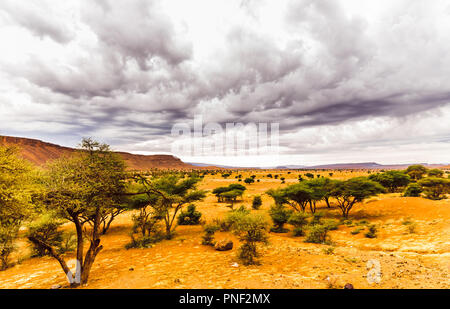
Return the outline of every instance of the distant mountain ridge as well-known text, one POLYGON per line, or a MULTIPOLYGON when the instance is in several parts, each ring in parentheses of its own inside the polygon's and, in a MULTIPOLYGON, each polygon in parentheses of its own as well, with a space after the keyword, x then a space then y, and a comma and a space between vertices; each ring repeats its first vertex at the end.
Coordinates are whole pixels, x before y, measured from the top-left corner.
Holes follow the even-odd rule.
MULTIPOLYGON (((45 142, 39 140, 26 138, 5 136, 0 136, 0 146, 5 145, 12 145, 20 147, 20 153, 23 158, 39 166, 43 165, 48 161, 59 158, 64 155, 69 155, 77 150, 75 149, 45 142)), ((123 152, 117 152, 125 161, 129 169, 134 170, 147 170, 155 168, 168 169, 202 169, 207 167, 198 167, 185 163, 178 158, 170 155, 139 155, 123 152)))

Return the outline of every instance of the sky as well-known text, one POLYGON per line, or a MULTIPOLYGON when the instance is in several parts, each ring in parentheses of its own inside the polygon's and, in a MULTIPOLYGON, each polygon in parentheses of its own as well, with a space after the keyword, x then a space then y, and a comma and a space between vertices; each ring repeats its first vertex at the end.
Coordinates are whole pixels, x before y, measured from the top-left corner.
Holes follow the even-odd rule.
MULTIPOLYGON (((96 0, 1 0, 0 8, 0 135, 22 136, 73 147, 84 137, 91 137, 111 145, 113 149, 143 154, 171 153, 185 161, 244 166, 305 165, 354 162, 403 163, 450 163, 450 1, 441 0, 378 0, 280 0, 96 0), (229 154, 220 151, 197 153, 178 151, 174 146, 181 138, 173 135, 174 125, 193 126, 195 117, 201 117, 204 125, 211 124, 225 128, 227 123, 242 123, 246 128, 252 124, 279 124, 277 154, 260 147, 256 153, 229 154)), ((205 133, 199 140, 212 137, 205 133)))

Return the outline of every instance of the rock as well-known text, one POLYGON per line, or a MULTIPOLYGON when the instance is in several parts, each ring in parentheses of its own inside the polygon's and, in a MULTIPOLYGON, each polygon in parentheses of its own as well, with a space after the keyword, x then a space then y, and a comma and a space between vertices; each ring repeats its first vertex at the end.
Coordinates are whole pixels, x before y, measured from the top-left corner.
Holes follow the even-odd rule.
POLYGON ((344 289, 354 289, 353 285, 349 283, 347 283, 346 285, 345 283, 344 289))
POLYGON ((62 285, 58 284, 54 285, 50 288, 53 289, 61 289, 62 287, 62 285))
POLYGON ((224 240, 217 242, 215 246, 215 250, 220 251, 227 251, 232 249, 233 247, 233 242, 230 240, 224 240))
POLYGON ((130 269, 129 267, 129 271, 134 271, 134 268, 132 266, 130 269))
POLYGON ((231 264, 231 267, 237 267, 235 268, 239 267, 239 264, 235 262, 236 263, 231 264))

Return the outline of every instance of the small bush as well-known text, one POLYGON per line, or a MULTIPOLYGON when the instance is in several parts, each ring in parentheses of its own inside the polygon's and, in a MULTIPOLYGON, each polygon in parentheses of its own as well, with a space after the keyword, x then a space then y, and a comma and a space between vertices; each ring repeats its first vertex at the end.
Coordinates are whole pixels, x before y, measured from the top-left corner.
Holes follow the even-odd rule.
POLYGON ((308 215, 302 212, 293 212, 289 218, 288 223, 294 226, 294 236, 304 236, 305 232, 304 233, 304 228, 308 223, 307 219, 308 215))
POLYGON ((339 226, 339 221, 332 219, 325 219, 322 224, 329 230, 338 230, 339 226))
POLYGON ((252 208, 256 210, 257 210, 261 207, 262 203, 262 201, 261 196, 258 195, 254 197, 252 203, 252 208))
POLYGON ((264 217, 258 214, 246 214, 238 217, 236 221, 234 222, 232 227, 233 231, 239 238, 243 243, 238 252, 238 258, 242 261, 244 265, 248 265, 259 264, 259 261, 257 259, 260 255, 257 248, 257 243, 267 243, 267 233, 268 223, 264 217))
POLYGON ((270 208, 269 213, 275 226, 271 228, 271 232, 278 233, 286 233, 288 230, 284 228, 284 224, 286 224, 287 223, 292 212, 284 207, 283 205, 274 205, 270 208))
POLYGON ((186 211, 182 211, 179 215, 177 219, 178 219, 178 224, 181 225, 197 225, 200 223, 200 219, 202 215, 199 211, 196 210, 196 206, 194 204, 190 204, 192 205, 189 205, 186 211))
POLYGON ((353 235, 357 235, 358 234, 363 230, 365 229, 361 227, 357 228, 356 229, 351 231, 352 236, 353 235))
POLYGON ((213 223, 214 224, 206 224, 204 227, 204 234, 202 237, 202 245, 213 246, 215 245, 214 236, 215 233, 219 230, 219 226, 213 223))
MULTIPOLYGON (((63 253, 72 249, 73 251, 73 246, 67 238, 71 236, 66 236, 66 239, 64 239, 64 233, 58 230, 62 223, 61 221, 56 219, 52 214, 47 214, 40 217, 35 221, 29 224, 28 229, 26 236, 29 238, 35 238, 40 240, 46 243, 52 247, 57 249, 59 253, 63 253), (65 246, 63 246, 63 241, 65 241, 65 246)), ((46 249, 37 243, 31 241, 32 251, 32 256, 36 256, 41 257, 49 254, 46 249)))
POLYGON ((376 238, 377 236, 377 229, 376 225, 371 225, 369 226, 369 230, 366 234, 365 232, 365 237, 368 238, 376 238))
POLYGON ((323 218, 324 214, 323 212, 316 212, 312 214, 312 218, 310 224, 313 225, 320 225, 321 223, 321 219, 323 218))
POLYGON ((144 237, 135 238, 133 234, 131 234, 131 242, 125 245, 126 250, 127 249, 136 248, 149 248, 153 247, 154 244, 161 241, 166 238, 165 234, 161 232, 157 233, 155 233, 151 235, 143 236, 144 237))
POLYGON ((317 224, 312 226, 311 226, 306 237, 305 242, 310 243, 323 244, 329 242, 329 239, 328 230, 326 226, 317 224))
POLYGON ((323 251, 325 254, 330 255, 334 253, 335 247, 326 247, 328 248, 324 248, 323 251))
POLYGON ((416 232, 417 223, 416 223, 410 219, 408 219, 402 222, 402 224, 406 226, 409 233, 412 234, 416 232))
POLYGON ((407 188, 406 188, 403 196, 406 197, 420 197, 423 190, 421 186, 419 184, 415 183, 410 183, 412 184, 409 184, 407 188))

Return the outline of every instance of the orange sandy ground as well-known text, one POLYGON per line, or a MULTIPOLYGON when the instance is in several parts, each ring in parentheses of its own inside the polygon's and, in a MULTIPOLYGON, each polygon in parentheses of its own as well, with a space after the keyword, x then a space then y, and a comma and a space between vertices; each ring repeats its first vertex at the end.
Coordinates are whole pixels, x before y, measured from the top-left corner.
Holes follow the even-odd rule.
MULTIPOLYGON (((378 237, 374 239, 364 238, 364 230, 355 236, 349 233, 357 227, 340 226, 338 230, 329 232, 336 248, 332 254, 326 254, 324 249, 330 246, 304 243, 304 237, 293 237, 292 233, 280 234, 270 233, 270 245, 260 248, 263 255, 259 266, 243 266, 236 258, 238 240, 229 233, 217 233, 216 240, 230 238, 236 243, 232 251, 219 252, 210 247, 201 246, 202 226, 178 226, 175 239, 156 244, 153 248, 125 250, 124 245, 128 243, 131 224, 130 213, 124 214, 115 221, 110 231, 101 239, 105 249, 99 254, 91 272, 89 284, 85 288, 308 288, 340 288, 347 283, 352 283, 357 288, 450 288, 450 250, 450 200, 432 201, 421 198, 404 198, 397 194, 386 194, 368 200, 353 211, 351 218, 355 223, 364 219, 378 226, 378 237), (380 284, 369 283, 366 277, 368 273, 367 261, 374 259, 380 262, 382 275, 380 284), (408 218, 417 223, 416 233, 409 233, 407 227, 401 223, 408 218), (230 266, 237 261, 239 267, 230 266)), ((0 288, 49 288, 57 283, 67 288, 65 276, 56 260, 50 257, 36 258, 24 258, 30 254, 25 240, 21 240, 17 265, 0 273, 0 288)), ((254 195, 261 194, 268 189, 282 186, 281 181, 264 177, 268 172, 248 171, 242 173, 244 178, 254 173, 261 182, 249 185, 242 203, 249 208, 254 195)), ((209 194, 205 200, 196 204, 207 221, 224 215, 229 209, 226 205, 217 203, 215 197, 209 194)), ((228 179, 223 179, 218 175, 208 175, 199 186, 205 190, 235 182, 235 173, 228 179)), ((342 179, 367 174, 366 172, 348 172, 334 172, 333 178, 342 179)), ((298 172, 287 173, 269 171, 286 177, 287 184, 296 182, 298 172)), ((266 214, 272 202, 270 198, 263 195, 263 206, 258 212, 266 214)), ((339 218, 339 211, 333 208, 326 216, 339 218)), ((67 260, 74 256, 67 254, 67 260)))

